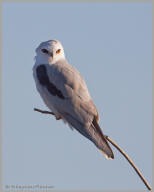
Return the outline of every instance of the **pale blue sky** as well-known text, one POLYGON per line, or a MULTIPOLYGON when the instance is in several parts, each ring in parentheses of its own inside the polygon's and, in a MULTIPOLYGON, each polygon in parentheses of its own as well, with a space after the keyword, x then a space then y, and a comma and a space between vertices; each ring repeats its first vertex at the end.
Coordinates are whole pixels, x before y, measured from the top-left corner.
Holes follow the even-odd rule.
POLYGON ((3 183, 4 189, 6 184, 31 185, 38 184, 55 186, 54 190, 78 190, 82 189, 101 190, 130 190, 145 189, 144 185, 134 171, 122 156, 112 146, 115 156, 115 160, 111 161, 105 159, 104 157, 91 142, 82 136, 76 131, 71 131, 69 127, 60 121, 56 121, 54 117, 37 113, 33 111, 34 106, 43 109, 47 109, 36 90, 34 81, 32 75, 32 68, 34 64, 35 48, 43 41, 51 39, 57 39, 62 42, 68 61, 78 69, 85 78, 89 91, 100 113, 101 118, 100 123, 104 134, 108 135, 120 145, 128 154, 136 164, 150 184, 152 183, 152 3, 62 3, 3 3, 3 64, 2 69, 3 115, 2 119, 3 149, 3 183))

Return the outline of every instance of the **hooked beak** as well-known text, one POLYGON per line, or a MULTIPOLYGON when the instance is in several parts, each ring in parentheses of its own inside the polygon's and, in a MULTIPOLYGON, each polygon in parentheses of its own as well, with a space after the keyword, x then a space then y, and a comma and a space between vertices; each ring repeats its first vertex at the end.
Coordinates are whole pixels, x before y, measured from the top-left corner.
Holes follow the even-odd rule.
POLYGON ((51 52, 50 55, 53 59, 53 52, 51 52))

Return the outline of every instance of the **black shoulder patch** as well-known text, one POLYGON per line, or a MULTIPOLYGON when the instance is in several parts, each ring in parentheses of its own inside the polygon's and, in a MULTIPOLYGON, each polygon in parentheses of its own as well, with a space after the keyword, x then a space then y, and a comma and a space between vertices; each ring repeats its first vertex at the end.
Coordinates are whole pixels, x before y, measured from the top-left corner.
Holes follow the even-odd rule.
POLYGON ((58 89, 57 88, 53 83, 49 81, 49 79, 46 69, 45 65, 41 65, 37 67, 36 70, 37 77, 41 85, 46 87, 49 92, 54 96, 58 96, 59 98, 64 99, 64 97, 61 91, 58 89))

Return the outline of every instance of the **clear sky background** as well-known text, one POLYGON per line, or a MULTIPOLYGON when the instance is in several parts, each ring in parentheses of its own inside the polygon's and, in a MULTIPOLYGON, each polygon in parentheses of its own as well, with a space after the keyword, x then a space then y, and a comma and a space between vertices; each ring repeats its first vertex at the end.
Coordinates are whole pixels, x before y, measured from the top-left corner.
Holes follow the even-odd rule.
POLYGON ((32 74, 32 68, 34 64, 35 49, 42 41, 46 41, 50 39, 58 39, 63 44, 66 56, 69 62, 73 65, 80 71, 86 82, 90 93, 96 105, 101 117, 100 124, 104 133, 108 135, 124 149, 136 164, 150 184, 152 183, 152 3, 62 3, 3 3, 3 60, 2 73, 3 115, 2 119, 3 153, 3 186, 12 184, 17 185, 33 185, 35 184, 55 186, 54 190, 89 190, 117 190, 132 189, 137 190, 146 189, 142 182, 124 158, 112 146, 115 156, 115 160, 106 160, 93 144, 76 131, 71 131, 71 129, 61 121, 56 121, 54 117, 34 112, 33 108, 47 109, 36 89, 32 74))

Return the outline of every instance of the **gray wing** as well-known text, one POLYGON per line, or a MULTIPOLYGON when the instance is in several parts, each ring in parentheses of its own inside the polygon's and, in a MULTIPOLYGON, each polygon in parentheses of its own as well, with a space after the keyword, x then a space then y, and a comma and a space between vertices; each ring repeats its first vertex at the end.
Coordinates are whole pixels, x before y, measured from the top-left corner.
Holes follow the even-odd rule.
POLYGON ((107 159, 114 159, 114 155, 111 148, 108 143, 100 127, 97 122, 95 116, 90 126, 89 127, 85 127, 82 123, 76 120, 72 115, 66 113, 62 115, 64 116, 64 117, 71 125, 71 126, 75 127, 77 131, 81 133, 84 136, 93 142, 96 146, 103 154, 107 159))
POLYGON ((47 65, 47 70, 50 82, 51 82, 55 85, 56 85, 57 89, 60 90, 65 99, 59 99, 56 103, 56 99, 55 102, 55 106, 59 113, 65 113, 70 114, 80 122, 87 125, 89 127, 95 115, 99 120, 99 115, 97 110, 93 102, 89 93, 86 85, 85 82, 80 74, 74 67, 70 65, 65 61, 61 62, 59 62, 51 66, 47 65))
POLYGON ((52 94, 51 99, 54 106, 60 115, 72 126, 84 136, 90 140, 109 158, 113 158, 113 154, 111 149, 104 136, 98 124, 99 115, 97 110, 92 100, 85 83, 79 72, 65 61, 59 62, 50 66, 46 65, 47 71, 46 69, 47 74, 42 78, 42 84, 45 83, 47 90, 52 94))

